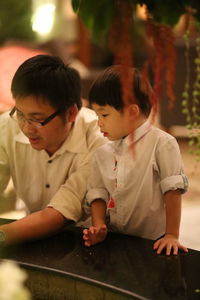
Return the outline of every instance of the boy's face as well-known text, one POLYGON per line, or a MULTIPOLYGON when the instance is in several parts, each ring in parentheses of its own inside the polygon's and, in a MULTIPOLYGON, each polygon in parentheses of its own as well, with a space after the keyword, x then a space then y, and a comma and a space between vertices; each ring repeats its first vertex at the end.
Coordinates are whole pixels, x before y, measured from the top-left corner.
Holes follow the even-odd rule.
POLYGON ((131 132, 129 116, 128 112, 125 109, 123 112, 117 110, 113 107, 109 105, 101 106, 97 104, 93 103, 92 108, 96 113, 98 117, 98 124, 102 133, 110 140, 117 140, 123 137, 128 135, 131 132))
MULTIPOLYGON (((45 150, 50 155, 57 151, 65 140, 68 135, 71 128, 71 124, 75 119, 77 114, 77 110, 75 108, 73 116, 69 109, 66 115, 66 120, 64 120, 58 115, 45 125, 39 128, 36 127, 26 121, 22 124, 20 124, 20 128, 22 131, 28 138, 32 147, 37 150, 45 150)), ((24 98, 16 99, 16 109, 19 115, 27 119, 38 121, 44 121, 48 117, 55 112, 54 108, 46 102, 33 96, 29 96, 24 98)))

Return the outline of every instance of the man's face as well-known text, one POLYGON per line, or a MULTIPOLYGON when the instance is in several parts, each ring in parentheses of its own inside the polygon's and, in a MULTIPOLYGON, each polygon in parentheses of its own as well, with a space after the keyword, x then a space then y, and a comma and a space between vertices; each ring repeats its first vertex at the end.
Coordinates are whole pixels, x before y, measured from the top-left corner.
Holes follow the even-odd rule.
MULTIPOLYGON (((65 140, 69 133, 72 123, 75 119, 76 115, 74 117, 68 116, 69 112, 67 112, 65 121, 58 115, 45 125, 39 128, 36 127, 26 121, 20 125, 22 131, 28 138, 32 147, 37 150, 45 150, 50 156, 59 149, 65 140)), ((44 121, 48 117, 56 111, 53 107, 43 100, 32 96, 28 96, 28 97, 16 99, 16 109, 19 115, 27 119, 38 121, 44 121)))

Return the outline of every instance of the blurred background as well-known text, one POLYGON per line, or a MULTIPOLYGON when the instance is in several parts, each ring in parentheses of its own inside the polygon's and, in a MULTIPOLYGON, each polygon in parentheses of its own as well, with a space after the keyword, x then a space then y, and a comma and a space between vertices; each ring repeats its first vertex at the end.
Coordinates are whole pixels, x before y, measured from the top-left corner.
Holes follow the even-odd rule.
MULTIPOLYGON (((0 114, 14 106, 14 101, 11 96, 10 89, 11 80, 17 68, 23 61, 32 56, 41 53, 46 53, 59 56, 66 62, 70 64, 80 72, 82 84, 82 94, 83 104, 87 106, 88 91, 92 82, 101 70, 110 65, 114 62, 113 54, 105 43, 98 39, 94 42, 89 31, 84 25, 82 21, 74 12, 72 8, 71 0, 0 0, 0 114)), ((183 197, 183 211, 181 227, 181 239, 188 247, 200 250, 200 189, 199 185, 200 175, 199 163, 195 159, 193 155, 189 154, 188 143, 188 131, 186 125, 185 117, 182 113, 181 105, 183 88, 185 80, 186 67, 185 60, 185 43, 179 34, 183 21, 182 18, 176 28, 177 34, 175 42, 177 53, 176 76, 174 90, 176 101, 172 110, 168 110, 167 96, 163 93, 155 123, 159 127, 175 136, 180 146, 184 162, 186 175, 189 177, 190 186, 189 190, 183 197)), ((137 25, 134 30, 134 65, 140 69, 151 49, 151 45, 144 35, 143 12, 139 9, 135 17, 137 25)), ((23 205, 18 201, 16 202, 11 182, 7 191, 7 197, 11 200, 10 205, 0 204, 1 216, 11 218, 18 218, 24 216, 23 205)), ((191 43, 190 48, 191 80, 194 80, 193 68, 195 52, 195 46, 191 43)), ((103 12, 101 12, 101 18, 103 18, 103 12)))

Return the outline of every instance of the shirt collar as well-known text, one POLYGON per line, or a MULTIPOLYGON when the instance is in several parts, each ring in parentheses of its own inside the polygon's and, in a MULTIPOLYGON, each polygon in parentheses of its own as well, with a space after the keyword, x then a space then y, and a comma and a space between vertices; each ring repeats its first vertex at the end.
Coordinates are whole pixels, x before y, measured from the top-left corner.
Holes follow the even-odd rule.
POLYGON ((148 119, 145 123, 144 123, 139 127, 132 133, 130 134, 126 137, 112 142, 112 147, 115 149, 113 150, 118 150, 123 146, 121 145, 131 146, 134 142, 134 144, 144 137, 150 130, 151 130, 152 126, 148 119))
POLYGON ((141 139, 150 131, 152 127, 152 126, 148 119, 146 122, 145 122, 139 127, 131 134, 126 138, 127 143, 129 144, 134 142, 135 143, 139 141, 141 139))
POLYGON ((18 133, 15 135, 14 140, 18 142, 26 144, 30 144, 29 140, 23 133, 20 129, 19 129, 18 133))
POLYGON ((87 147, 86 136, 85 132, 83 131, 84 127, 83 122, 83 118, 80 117, 80 113, 79 113, 72 127, 68 136, 65 141, 62 145, 57 151, 56 154, 62 154, 63 152, 68 151, 74 153, 83 153, 87 151, 87 147))

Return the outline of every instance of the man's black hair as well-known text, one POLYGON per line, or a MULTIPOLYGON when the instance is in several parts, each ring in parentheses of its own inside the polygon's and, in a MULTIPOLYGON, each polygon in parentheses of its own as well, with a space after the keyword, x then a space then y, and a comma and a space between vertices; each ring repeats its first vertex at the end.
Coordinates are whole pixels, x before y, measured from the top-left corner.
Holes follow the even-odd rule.
POLYGON ((61 110, 64 112, 66 112, 68 108, 76 104, 79 110, 81 107, 81 83, 79 73, 73 68, 69 66, 64 64, 62 60, 58 57, 49 55, 37 55, 28 59, 20 65, 15 74, 12 80, 11 89, 12 94, 14 98, 23 98, 29 96, 33 96, 42 99, 53 107, 57 110, 61 110))
MULTIPOLYGON (((122 95, 121 80, 120 76, 122 76, 122 66, 117 65, 111 66, 105 69, 97 78, 92 85, 89 94, 89 104, 95 103, 101 106, 109 105, 113 107, 117 110, 123 110, 124 106, 124 103, 122 95)), ((152 105, 151 100, 150 94, 152 91, 149 83, 146 82, 146 84, 142 81, 144 80, 138 70, 133 68, 129 68, 133 77, 133 93, 135 102, 139 107, 142 113, 146 116, 150 115, 152 105)))

